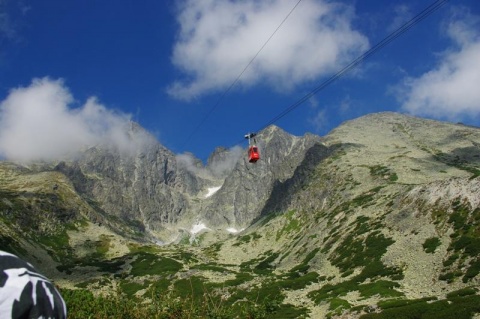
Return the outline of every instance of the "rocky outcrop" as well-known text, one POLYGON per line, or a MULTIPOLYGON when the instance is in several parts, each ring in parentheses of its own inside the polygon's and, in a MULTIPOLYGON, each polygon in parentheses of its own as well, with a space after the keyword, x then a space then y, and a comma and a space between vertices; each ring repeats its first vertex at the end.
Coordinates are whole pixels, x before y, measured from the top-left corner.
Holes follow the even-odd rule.
MULTIPOLYGON (((306 155, 312 148, 321 147, 321 139, 317 136, 308 134, 303 137, 297 137, 289 134, 275 126, 271 126, 258 134, 257 139, 262 159, 255 164, 249 163, 245 154, 225 179, 222 188, 206 201, 200 212, 205 219, 214 226, 229 226, 237 228, 245 228, 262 215, 274 212, 275 207, 265 208, 268 202, 276 201, 272 196, 272 190, 292 177, 301 163, 308 166, 307 162, 316 162, 317 159, 306 155)), ((273 196, 280 196, 276 192, 273 196)))
POLYGON ((136 148, 134 152, 126 154, 114 149, 99 147, 90 148, 79 157, 72 161, 65 161, 58 164, 55 168, 69 177, 78 192, 88 200, 93 201, 104 211, 109 215, 116 217, 141 231, 147 230, 154 234, 166 226, 175 224, 182 216, 188 212, 188 197, 197 193, 201 187, 201 181, 192 172, 178 164, 175 155, 137 128, 133 135, 137 140, 141 139, 136 135, 141 134, 149 138, 147 142, 143 139, 144 144, 136 148))
POLYGON ((77 160, 60 162, 55 169, 69 177, 78 192, 101 207, 107 214, 117 217, 143 231, 147 231, 153 234, 161 234, 162 230, 186 227, 185 223, 200 219, 212 227, 228 227, 245 228, 262 215, 281 207, 271 206, 281 194, 276 191, 272 198, 271 191, 293 177, 295 171, 303 171, 299 166, 307 167, 318 161, 318 157, 310 155, 305 159, 306 154, 322 147, 320 137, 311 134, 301 137, 294 137, 274 125, 258 134, 257 138, 263 159, 255 164, 248 163, 245 156, 246 151, 239 147, 228 149, 219 147, 210 156, 205 167, 200 161, 190 154, 175 155, 151 138, 146 142, 136 135, 146 133, 136 126, 131 135, 134 141, 142 140, 143 145, 130 154, 123 154, 113 149, 98 147, 88 149, 77 160), (204 196, 206 187, 222 187, 213 195, 208 197, 204 196))
MULTIPOLYGON (((132 123, 129 132, 132 144, 126 151, 103 146, 89 148, 76 158, 56 163, 54 171, 64 174, 74 186, 76 192, 95 209, 100 209, 102 214, 95 214, 96 221, 102 216, 110 216, 138 231, 162 238, 166 229, 173 237, 178 229, 188 229, 193 223, 201 220, 210 228, 228 228, 243 229, 262 217, 294 207, 322 207, 329 196, 329 188, 317 189, 315 194, 299 195, 312 181, 318 183, 318 167, 327 167, 325 161, 338 156, 336 165, 328 172, 328 178, 343 183, 354 180, 354 188, 345 190, 341 195, 346 197, 365 193, 369 189, 363 189, 365 178, 371 178, 374 169, 374 184, 367 184, 372 187, 386 178, 398 179, 399 184, 421 184, 444 180, 446 174, 451 178, 467 178, 477 171, 480 154, 478 143, 478 129, 464 126, 415 118, 393 113, 377 113, 344 123, 324 138, 311 134, 300 137, 294 136, 275 126, 270 126, 256 136, 262 159, 254 164, 248 163, 245 149, 238 147, 230 149, 219 147, 210 156, 205 166, 191 154, 176 155, 164 147, 138 125, 132 123)), ((51 170, 47 164, 36 164, 35 171, 51 170)))

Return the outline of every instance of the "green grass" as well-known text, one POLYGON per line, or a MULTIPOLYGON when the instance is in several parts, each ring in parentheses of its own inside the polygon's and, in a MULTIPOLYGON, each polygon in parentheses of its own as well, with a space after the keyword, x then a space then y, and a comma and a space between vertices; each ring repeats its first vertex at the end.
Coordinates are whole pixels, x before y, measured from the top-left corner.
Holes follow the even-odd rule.
POLYGON ((250 273, 242 272, 241 272, 236 274, 236 278, 235 279, 227 280, 224 283, 220 284, 219 285, 227 287, 237 287, 237 286, 249 281, 253 279, 254 277, 250 273))
POLYGON ((136 258, 131 264, 132 268, 129 275, 135 276, 156 275, 160 275, 164 276, 175 273, 179 271, 183 268, 183 265, 179 262, 173 259, 166 257, 164 257, 149 253, 140 252, 136 254, 136 258))
MULTIPOLYGON (((378 262, 389 246, 395 242, 391 239, 387 238, 378 231, 373 231, 364 239, 358 235, 363 234, 363 227, 357 227, 355 231, 349 233, 329 258, 333 265, 337 266, 342 273, 358 267, 364 267, 364 271, 372 274, 379 273, 379 266, 382 262, 378 262), (375 267, 375 273, 365 269, 375 267)), ((384 273, 384 271, 380 271, 380 275, 384 273)))
POLYGON ((307 272, 310 267, 309 267, 308 263, 313 259, 320 249, 321 248, 315 248, 315 249, 308 253, 303 261, 298 265, 292 268, 289 272, 289 277, 294 278, 300 276, 300 274, 305 273, 307 272))
POLYGON ((275 268, 274 264, 272 263, 278 258, 279 254, 278 252, 274 253, 270 252, 268 256, 256 265, 253 269, 254 272, 258 274, 270 274, 275 268))
POLYGON ((293 278, 289 278, 284 280, 280 280, 278 285, 284 289, 291 290, 297 290, 305 288, 308 285, 312 283, 318 282, 319 274, 315 272, 308 272, 310 273, 293 278))
POLYGON ((147 287, 143 282, 142 284, 134 282, 126 281, 124 281, 120 283, 120 287, 123 292, 130 298, 134 296, 135 294, 136 293, 141 290, 147 288, 147 287))
POLYGON ((425 302, 430 302, 438 299, 435 297, 425 297, 427 298, 415 299, 390 299, 379 301, 378 304, 379 307, 384 310, 386 309, 393 308, 402 307, 416 303, 425 302))
POLYGON ((208 257, 212 259, 216 259, 219 251, 221 250, 223 243, 219 242, 217 243, 215 243, 204 249, 203 250, 204 254, 208 257))
POLYGON ((300 307, 296 307, 287 304, 283 304, 285 297, 283 293, 283 289, 301 289, 313 280, 316 280, 318 274, 308 274, 301 279, 293 280, 287 280, 279 281, 273 278, 263 281, 260 286, 253 287, 247 290, 242 290, 236 289, 232 290, 232 296, 228 299, 228 304, 258 304, 265 309, 265 318, 276 318, 281 319, 300 318, 307 313, 307 309, 300 307))
POLYGON ((184 279, 177 280, 173 285, 173 290, 174 295, 184 299, 190 297, 195 301, 200 303, 203 299, 204 293, 208 293, 207 292, 205 284, 205 279, 201 277, 195 276, 191 276, 191 277, 184 279))
POLYGON ((479 259, 471 261, 468 265, 468 268, 463 278, 462 279, 463 282, 466 283, 470 281, 477 276, 480 272, 480 259, 479 259))
POLYGON ((433 301, 429 300, 407 301, 404 303, 399 303, 394 306, 390 304, 387 308, 383 307, 380 313, 375 313, 365 314, 360 317, 362 319, 413 319, 417 318, 422 319, 471 319, 475 313, 480 313, 480 296, 477 295, 455 296, 451 296, 446 300, 433 301))
POLYGON ((279 257, 279 253, 269 250, 262 255, 257 258, 252 259, 244 262, 240 265, 240 269, 245 272, 251 272, 255 273, 259 275, 271 275, 273 270, 275 269, 274 261, 279 257))
POLYGON ((239 246, 243 244, 249 243, 253 240, 256 240, 262 237, 258 234, 254 232, 254 233, 246 235, 241 236, 236 239, 237 241, 236 243, 231 246, 239 246))
POLYGON ((69 318, 73 319, 82 318, 118 318, 122 319, 151 318, 180 319, 187 318, 191 319, 210 318, 220 319, 241 318, 280 318, 284 319, 293 318, 300 318, 308 312, 305 308, 298 308, 288 304, 282 304, 276 296, 279 296, 279 287, 268 284, 247 292, 232 288, 242 293, 232 298, 224 299, 201 277, 193 276, 189 278, 180 279, 171 284, 165 279, 151 283, 147 281, 142 282, 130 282, 122 280, 118 286, 120 290, 112 291, 107 295, 95 295, 86 289, 61 289, 61 293, 67 305, 69 318), (141 297, 134 295, 140 290, 148 287, 141 297))
POLYGON ((385 178, 390 182, 394 182, 398 180, 398 175, 389 168, 385 166, 379 165, 374 165, 376 166, 371 166, 369 167, 370 171, 370 174, 373 176, 385 178))
POLYGON ((181 300, 184 304, 184 308, 189 308, 196 314, 204 313, 205 317, 198 317, 194 316, 190 313, 184 317, 181 316, 177 318, 238 318, 280 318, 298 318, 307 313, 307 310, 303 308, 298 308, 291 305, 281 303, 284 298, 282 294, 282 289, 300 289, 304 287, 313 280, 317 278, 319 274, 309 274, 300 279, 279 281, 273 280, 267 280, 262 282, 261 286, 244 290, 238 289, 238 285, 253 278, 250 274, 239 273, 236 279, 222 284, 216 283, 208 283, 205 278, 197 276, 193 276, 175 281, 172 285, 170 292, 170 297, 176 300, 181 300), (230 292, 230 297, 222 299, 217 290, 220 287, 222 292, 226 290, 230 292), (214 310, 215 316, 210 312, 214 310), (206 307, 210 309, 203 309, 206 307))
POLYGON ((39 237, 34 236, 37 242, 45 248, 49 254, 55 261, 62 262, 67 262, 73 258, 73 251, 69 243, 69 237, 65 228, 64 228, 59 231, 53 234, 47 235, 37 236, 39 237))
POLYGON ((276 239, 277 241, 284 237, 286 235, 291 235, 292 233, 296 233, 300 231, 301 229, 300 225, 301 226, 300 222, 301 221, 294 217, 295 211, 289 211, 287 214, 286 212, 284 216, 286 219, 286 223, 281 230, 278 230, 276 235, 276 239))
POLYGON ((473 287, 466 287, 455 291, 451 292, 447 294, 447 299, 449 299, 466 296, 473 295, 475 295, 478 291, 478 289, 473 287))
POLYGON ((111 273, 113 274, 118 272, 123 269, 122 268, 125 263, 126 263, 125 258, 122 257, 116 258, 108 260, 97 260, 93 259, 88 261, 89 262, 84 262, 84 265, 97 267, 99 271, 104 272, 111 273))
POLYGON ((361 295, 366 298, 371 297, 378 295, 384 297, 398 297, 403 296, 403 293, 396 291, 395 288, 399 288, 400 286, 398 283, 390 281, 382 280, 378 280, 378 281, 371 283, 359 285, 358 289, 361 295))
POLYGON ((423 245, 422 245, 426 253, 434 253, 437 248, 437 247, 441 245, 441 242, 439 238, 437 237, 433 237, 426 239, 423 245))
POLYGON ((377 295, 384 297, 396 297, 404 295, 395 289, 399 287, 398 283, 385 279, 399 280, 403 278, 403 274, 401 269, 386 266, 382 263, 381 258, 389 246, 395 242, 391 239, 386 237, 378 230, 370 230, 378 227, 377 223, 364 216, 360 216, 349 226, 350 230, 337 247, 328 258, 333 265, 339 268, 342 277, 347 277, 353 274, 355 269, 361 269, 358 274, 342 282, 335 284, 326 283, 322 288, 310 292, 308 296, 317 303, 343 297, 350 291, 358 291, 365 298, 377 295), (365 283, 368 279, 371 282, 365 283))
POLYGON ((369 190, 369 191, 354 198, 353 199, 350 203, 351 207, 361 207, 365 208, 366 207, 374 204, 374 196, 385 186, 379 186, 374 188, 369 190))
POLYGON ((443 272, 438 279, 451 283, 461 276, 463 282, 467 283, 480 274, 480 211, 479 207, 473 210, 468 203, 457 200, 452 205, 453 211, 449 216, 448 221, 453 227, 454 233, 450 235, 451 241, 448 250, 450 255, 443 261, 443 272))
POLYGON ((162 278, 160 279, 156 279, 152 282, 149 282, 149 286, 147 291, 144 296, 147 298, 153 295, 158 294, 164 295, 167 294, 172 283, 172 280, 166 278, 162 278))
MULTIPOLYGON (((274 312, 271 307, 267 310, 268 305, 264 304, 247 302, 243 303, 239 303, 234 307, 230 304, 224 303, 214 295, 202 294, 198 297, 201 302, 196 302, 193 295, 187 293, 181 298, 174 293, 158 293, 152 292, 149 297, 149 301, 145 303, 145 298, 138 298, 133 295, 129 296, 119 291, 115 291, 106 296, 99 295, 95 296, 89 291, 82 289, 72 290, 62 289, 61 293, 67 305, 68 315, 69 319, 83 319, 87 318, 98 319, 106 319, 110 318, 123 319, 142 319, 146 318, 169 319, 206 319, 204 318, 227 319, 238 317, 243 318, 276 318, 274 312)), ((295 318, 297 317, 287 316, 285 318, 295 318)))
POLYGON ((171 257, 182 261, 182 263, 187 264, 195 264, 199 262, 199 261, 195 255, 193 253, 184 251, 180 251, 175 254, 171 255, 171 257))
POLYGON ((230 270, 224 267, 218 266, 217 264, 211 263, 209 264, 200 264, 194 265, 189 269, 196 269, 210 271, 218 272, 223 273, 230 272, 230 270))
POLYGON ((340 315, 344 310, 352 308, 351 307, 351 305, 346 300, 339 298, 334 298, 330 300, 329 310, 330 310, 328 314, 327 313, 327 318, 329 318, 332 316, 336 315, 340 315))
POLYGON ((140 253, 138 252, 154 254, 159 253, 162 251, 157 245, 151 245, 145 244, 147 245, 135 243, 129 243, 128 246, 130 252, 133 253, 140 253))

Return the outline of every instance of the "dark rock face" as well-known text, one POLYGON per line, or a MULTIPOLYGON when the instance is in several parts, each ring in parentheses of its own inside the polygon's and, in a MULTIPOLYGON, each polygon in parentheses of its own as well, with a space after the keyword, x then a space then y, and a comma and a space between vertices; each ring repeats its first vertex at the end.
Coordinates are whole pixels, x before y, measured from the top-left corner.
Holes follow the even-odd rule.
POLYGON ((161 229, 163 225, 174 224, 188 210, 188 201, 186 197, 197 192, 199 187, 199 181, 191 172, 183 168, 179 167, 174 154, 156 142, 150 140, 148 144, 143 145, 133 153, 123 154, 118 151, 104 148, 90 148, 74 161, 68 163, 64 162, 57 165, 56 169, 69 177, 78 193, 90 200, 95 202, 107 213, 123 220, 128 223, 143 224, 145 228, 153 231, 161 229))
MULTIPOLYGON (((319 137, 310 134, 300 138, 291 135, 275 126, 271 126, 258 134, 257 139, 262 159, 254 164, 248 163, 245 150, 238 147, 228 149, 219 147, 213 152, 205 166, 190 154, 176 156, 157 142, 150 138, 134 151, 126 155, 117 150, 97 147, 88 149, 78 158, 73 161, 59 163, 55 169, 68 176, 78 193, 97 204, 108 214, 119 218, 127 223, 132 223, 152 232, 161 231, 164 227, 175 228, 176 224, 185 219, 191 220, 200 218, 213 227, 246 227, 263 214, 281 208, 281 202, 287 190, 280 191, 278 185, 288 182, 288 186, 295 180, 294 173, 300 174, 299 165, 307 167, 317 162, 326 151, 319 137), (209 187, 222 185, 220 189, 211 197, 199 196, 209 187), (306 156, 310 149, 310 155, 306 156)), ((136 125, 131 133, 133 142, 140 140, 138 134, 148 135, 136 125)))
POLYGON ((239 160, 234 168, 226 178, 220 190, 212 196, 211 200, 202 208, 201 213, 205 218, 215 226, 228 225, 242 227, 246 227, 263 214, 274 212, 264 207, 267 202, 276 201, 271 195, 275 185, 284 182, 292 177, 299 164, 305 160, 305 154, 316 145, 321 145, 320 137, 313 135, 307 135, 301 138, 293 136, 275 126, 271 126, 258 134, 257 139, 261 155, 261 160, 254 164, 248 162, 245 150, 243 157, 239 160))

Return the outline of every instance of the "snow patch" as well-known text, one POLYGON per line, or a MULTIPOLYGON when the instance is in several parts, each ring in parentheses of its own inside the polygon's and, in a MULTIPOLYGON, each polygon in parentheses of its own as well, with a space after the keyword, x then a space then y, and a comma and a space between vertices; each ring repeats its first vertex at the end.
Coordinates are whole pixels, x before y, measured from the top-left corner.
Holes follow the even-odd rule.
POLYGON ((211 196, 217 192, 221 187, 222 186, 217 186, 219 187, 212 187, 208 188, 208 191, 206 195, 205 194, 205 198, 207 198, 211 196))
POLYGON ((238 230, 234 228, 231 227, 226 229, 229 233, 237 233, 242 231, 245 229, 238 230))
POLYGON ((196 234, 203 230, 210 230, 204 223, 198 222, 197 224, 193 225, 190 231, 191 234, 196 234))

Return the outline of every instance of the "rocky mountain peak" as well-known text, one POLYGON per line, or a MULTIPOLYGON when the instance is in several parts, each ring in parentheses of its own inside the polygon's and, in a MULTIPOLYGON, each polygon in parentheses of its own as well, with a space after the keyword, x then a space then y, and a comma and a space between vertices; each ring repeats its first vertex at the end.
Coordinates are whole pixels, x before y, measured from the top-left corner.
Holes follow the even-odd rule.
POLYGON ((203 206, 199 214, 216 227, 233 227, 237 229, 245 228, 261 216, 265 205, 272 201, 271 197, 272 191, 276 185, 285 181, 293 176, 298 166, 303 162, 308 151, 317 144, 321 144, 320 137, 312 135, 305 137, 296 137, 275 126, 270 126, 258 133, 255 139, 262 158, 254 164, 248 162, 246 150, 242 150, 243 156, 238 160, 234 169, 226 176, 222 186, 203 206))

